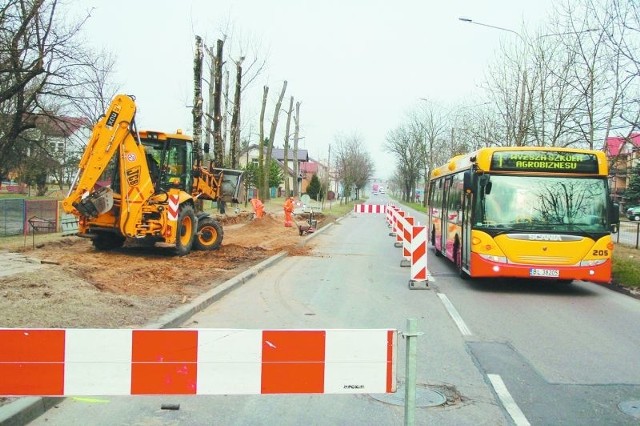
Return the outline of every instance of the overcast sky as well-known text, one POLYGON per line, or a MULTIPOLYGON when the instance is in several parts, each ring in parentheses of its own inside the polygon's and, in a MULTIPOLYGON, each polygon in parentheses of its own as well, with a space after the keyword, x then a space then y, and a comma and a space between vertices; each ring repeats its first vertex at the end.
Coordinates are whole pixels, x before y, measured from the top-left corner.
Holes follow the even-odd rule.
MULTIPOLYGON (((194 37, 199 35, 212 46, 225 28, 232 37, 224 50, 235 58, 240 55, 239 44, 243 45, 248 59, 256 48, 267 66, 243 96, 243 138, 252 132, 252 141, 257 141, 258 123, 263 85, 269 86, 271 93, 266 115, 271 119, 274 105, 284 80, 289 81, 283 108, 287 108, 290 95, 301 102, 301 147, 308 149, 311 158, 325 161, 337 135, 359 135, 376 164, 376 177, 389 178, 395 167, 393 157, 382 149, 387 133, 399 125, 409 111, 418 107, 420 97, 448 104, 471 104, 482 95, 478 87, 501 42, 518 36, 511 33, 460 22, 458 17, 468 17, 479 22, 521 31, 523 24, 532 29, 544 21, 551 9, 551 0, 388 0, 384 1, 370 0, 183 0, 179 1, 141 0, 70 0, 75 14, 94 8, 85 28, 87 41, 97 49, 106 48, 117 56, 117 80, 121 92, 136 95, 138 108, 137 123, 139 128, 173 132, 179 128, 191 133, 192 127, 193 65, 194 37)), ((275 145, 282 148, 286 115, 282 114, 275 145)))

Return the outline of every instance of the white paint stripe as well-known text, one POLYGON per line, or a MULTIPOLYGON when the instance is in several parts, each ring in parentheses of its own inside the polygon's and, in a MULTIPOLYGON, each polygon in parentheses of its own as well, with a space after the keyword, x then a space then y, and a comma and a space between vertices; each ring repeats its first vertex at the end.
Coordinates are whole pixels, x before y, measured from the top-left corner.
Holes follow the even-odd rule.
POLYGON ((439 293, 438 292, 438 296, 441 300, 447 310, 449 314, 456 324, 460 331, 463 336, 468 336, 473 335, 456 309, 450 301, 445 294, 439 293))
POLYGON ((262 348, 262 330, 224 329, 200 329, 198 333, 198 367, 197 394, 205 395, 226 394, 261 394, 262 348))
POLYGON ((325 384, 324 393, 340 393, 344 394, 361 393, 386 393, 387 365, 387 342, 388 330, 371 329, 373 330, 327 330, 325 344, 325 384))
POLYGON ((126 329, 66 329, 65 334, 65 379, 64 395, 131 395, 132 330, 126 329))
POLYGON ((518 406, 513 399, 500 376, 495 374, 487 374, 488 377, 494 389, 505 408, 517 426, 529 426, 530 424, 518 406))

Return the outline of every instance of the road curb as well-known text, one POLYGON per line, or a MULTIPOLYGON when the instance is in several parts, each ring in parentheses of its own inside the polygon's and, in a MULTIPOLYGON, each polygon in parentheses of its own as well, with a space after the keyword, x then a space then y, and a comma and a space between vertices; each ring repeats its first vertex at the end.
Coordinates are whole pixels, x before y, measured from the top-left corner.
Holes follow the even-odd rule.
MULTIPOLYGON (((180 307, 161 317, 157 321, 147 324, 143 329, 156 329, 177 328, 192 316, 219 300, 229 292, 245 283, 267 268, 273 265, 288 255, 286 250, 272 256, 201 295, 188 304, 180 307)), ((66 397, 22 397, 0 407, 0 426, 21 426, 30 422, 42 415, 48 410, 62 402, 66 397)), ((310 239, 332 227, 334 223, 330 223, 318 229, 313 233, 303 237, 297 245, 302 247, 310 239)), ((338 222, 345 216, 339 218, 334 222, 338 222)))

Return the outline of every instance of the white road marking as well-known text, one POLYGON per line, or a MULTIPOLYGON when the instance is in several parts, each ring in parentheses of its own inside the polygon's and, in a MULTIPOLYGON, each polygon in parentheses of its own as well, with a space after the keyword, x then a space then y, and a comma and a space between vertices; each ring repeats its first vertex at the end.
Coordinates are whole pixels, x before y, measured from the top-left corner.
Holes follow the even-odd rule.
POLYGON ((487 376, 491 382, 492 385, 503 405, 517 426, 530 426, 530 424, 518 406, 513 399, 500 376, 495 374, 487 374, 487 376))
POLYGON ((458 312, 446 295, 441 293, 437 293, 449 314, 456 324, 460 331, 463 336, 470 336, 473 335, 458 312))

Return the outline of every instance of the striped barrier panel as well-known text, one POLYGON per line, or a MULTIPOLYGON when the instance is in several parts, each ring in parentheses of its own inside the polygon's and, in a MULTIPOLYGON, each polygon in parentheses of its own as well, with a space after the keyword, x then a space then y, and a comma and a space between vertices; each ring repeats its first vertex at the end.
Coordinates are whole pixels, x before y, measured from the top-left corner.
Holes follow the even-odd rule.
POLYGON ((394 247, 402 247, 402 244, 404 232, 404 218, 406 215, 405 211, 399 210, 396 213, 396 217, 395 226, 396 224, 395 233, 395 238, 394 247))
POLYGON ((393 211, 398 208, 394 205, 390 203, 389 202, 386 206, 386 213, 385 218, 388 226, 391 227, 392 225, 392 219, 393 211))
POLYGON ((382 213, 386 213, 386 206, 384 205, 372 204, 354 204, 354 212, 359 213, 375 213, 377 214, 382 213))
POLYGON ((391 231, 388 235, 395 237, 397 232, 397 221, 399 209, 398 207, 394 207, 391 212, 391 231))
POLYGON ((427 266, 427 235, 426 226, 420 225, 412 226, 411 247, 411 267, 409 285, 409 289, 423 288, 427 290, 429 281, 427 266))
POLYGON ((391 393, 396 391, 396 355, 397 331, 393 329, 264 330, 223 329, 0 329, 0 395, 10 396, 133 395, 187 395, 314 393, 352 394, 357 393, 391 393))
POLYGON ((411 267, 411 246, 413 227, 415 223, 415 218, 408 216, 404 217, 402 241, 402 251, 403 249, 402 258, 400 265, 402 267, 411 267))

